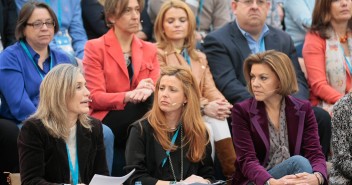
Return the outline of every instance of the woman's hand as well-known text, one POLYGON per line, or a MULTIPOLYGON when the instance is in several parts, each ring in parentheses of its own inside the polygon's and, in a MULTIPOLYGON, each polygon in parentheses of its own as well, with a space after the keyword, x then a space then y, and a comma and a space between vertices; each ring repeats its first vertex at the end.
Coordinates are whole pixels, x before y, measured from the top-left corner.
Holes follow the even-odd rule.
POLYGON ((155 89, 155 86, 153 80, 151 78, 147 78, 142 80, 141 80, 136 88, 137 89, 148 89, 152 90, 153 93, 155 89))
POLYGON ((269 179, 270 185, 319 185, 319 182, 315 174, 311 174, 304 172, 305 173, 300 173, 293 175, 287 175, 279 179, 275 179, 271 178, 270 181, 269 179))
POLYGON ((124 103, 130 102, 135 104, 146 101, 151 95, 153 92, 153 91, 149 89, 145 89, 141 88, 142 89, 136 89, 132 91, 126 92, 125 96, 124 103))
POLYGON ((204 113, 208 116, 216 119, 223 120, 227 118, 231 115, 231 109, 233 106, 224 99, 220 99, 222 100, 216 100, 208 103, 204 108, 204 113))
POLYGON ((190 176, 183 181, 182 182, 182 183, 189 184, 197 182, 199 183, 210 184, 210 181, 206 179, 205 179, 202 177, 196 175, 192 175, 190 176))

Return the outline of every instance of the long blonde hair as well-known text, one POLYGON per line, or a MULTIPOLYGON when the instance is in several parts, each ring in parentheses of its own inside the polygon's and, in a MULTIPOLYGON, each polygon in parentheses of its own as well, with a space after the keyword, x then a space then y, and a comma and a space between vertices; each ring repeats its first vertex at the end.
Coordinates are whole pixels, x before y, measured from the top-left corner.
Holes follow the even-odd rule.
POLYGON ((154 95, 154 100, 152 109, 146 114, 146 116, 150 124, 153 128, 155 133, 155 137, 165 150, 176 150, 177 146, 171 147, 171 140, 169 137, 169 130, 166 123, 166 119, 163 111, 159 108, 158 97, 160 82, 163 76, 174 76, 182 82, 184 92, 187 99, 187 103, 183 107, 183 111, 181 116, 182 126, 184 131, 184 135, 183 146, 188 145, 189 149, 187 153, 187 157, 190 161, 195 162, 202 160, 205 156, 206 146, 209 141, 209 136, 204 122, 201 115, 199 107, 200 107, 200 94, 197 83, 189 69, 179 66, 175 67, 167 66, 163 69, 160 77, 156 84, 156 89, 154 95))
POLYGON ((163 30, 163 24, 166 12, 170 9, 173 8, 177 8, 181 9, 185 11, 187 15, 188 25, 188 31, 187 36, 185 39, 184 46, 192 59, 197 60, 199 59, 195 49, 196 45, 195 31, 196 29, 195 17, 192 11, 186 3, 182 1, 178 0, 170 0, 163 3, 155 20, 154 29, 155 38, 157 42, 157 47, 163 50, 168 49, 168 50, 172 50, 174 49, 170 41, 163 30))
MULTIPOLYGON (((40 86, 40 99, 37 111, 30 118, 38 119, 42 122, 46 129, 48 130, 49 134, 56 138, 61 138, 65 140, 69 137, 69 129, 65 126, 67 121, 68 109, 68 102, 72 99, 75 94, 76 86, 76 82, 78 75, 82 73, 81 69, 70 64, 59 64, 52 69, 45 77, 40 86)), ((79 123, 86 128, 91 129, 90 118, 85 114, 81 114, 78 118, 79 123)))

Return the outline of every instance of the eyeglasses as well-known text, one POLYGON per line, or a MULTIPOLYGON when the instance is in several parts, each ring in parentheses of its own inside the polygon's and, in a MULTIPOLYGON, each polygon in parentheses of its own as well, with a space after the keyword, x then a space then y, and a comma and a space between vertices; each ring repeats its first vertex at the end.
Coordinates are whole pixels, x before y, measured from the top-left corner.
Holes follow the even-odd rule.
MULTIPOLYGON (((240 1, 238 0, 236 1, 244 4, 247 6, 250 6, 254 4, 255 0, 244 0, 240 1)), ((256 4, 259 6, 263 6, 268 2, 265 0, 256 0, 256 4)))
POLYGON ((55 27, 55 22, 51 21, 44 22, 38 21, 34 21, 36 22, 30 23, 25 24, 31 26, 35 29, 41 29, 43 26, 45 24, 47 28, 51 28, 55 27))

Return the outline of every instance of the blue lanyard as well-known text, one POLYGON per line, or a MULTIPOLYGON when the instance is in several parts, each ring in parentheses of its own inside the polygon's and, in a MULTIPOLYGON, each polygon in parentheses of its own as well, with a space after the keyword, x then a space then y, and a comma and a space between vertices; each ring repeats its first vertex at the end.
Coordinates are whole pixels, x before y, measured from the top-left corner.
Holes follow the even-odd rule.
POLYGON ((202 13, 202 11, 204 0, 200 0, 197 14, 196 19, 196 29, 199 30, 200 30, 200 17, 202 13))
POLYGON ((186 48, 184 48, 181 53, 182 53, 182 55, 190 66, 191 66, 191 64, 190 57, 186 48))
MULTIPOLYGON (((61 27, 61 10, 62 12, 61 5, 61 0, 58 0, 57 7, 58 7, 57 18, 58 18, 59 30, 61 27)), ((53 8, 51 5, 51 4, 50 0, 46 0, 46 3, 53 8)))
MULTIPOLYGON (((29 51, 27 47, 23 41, 22 39, 20 42, 20 44, 25 51, 25 52, 32 62, 41 78, 42 79, 44 79, 44 77, 37 64, 34 60, 29 51)), ((50 57, 51 59, 50 64, 50 69, 48 70, 51 70, 53 66, 53 58, 51 53, 50 51, 50 57)))
MULTIPOLYGON (((179 124, 178 128, 175 134, 173 135, 171 143, 171 146, 173 146, 175 142, 179 132, 181 124, 179 124)), ((166 152, 166 156, 163 160, 162 165, 163 168, 165 164, 167 160, 167 159, 170 155, 170 150, 167 150, 166 152)))
POLYGON ((73 185, 77 185, 78 184, 79 170, 78 160, 77 149, 76 152, 76 157, 75 164, 75 168, 73 168, 72 160, 71 159, 69 149, 67 145, 66 143, 66 146, 68 158, 70 171, 70 172, 72 179, 73 185))
POLYGON ((259 52, 264 52, 265 51, 265 47, 264 38, 263 36, 262 39, 260 41, 260 45, 259 52))

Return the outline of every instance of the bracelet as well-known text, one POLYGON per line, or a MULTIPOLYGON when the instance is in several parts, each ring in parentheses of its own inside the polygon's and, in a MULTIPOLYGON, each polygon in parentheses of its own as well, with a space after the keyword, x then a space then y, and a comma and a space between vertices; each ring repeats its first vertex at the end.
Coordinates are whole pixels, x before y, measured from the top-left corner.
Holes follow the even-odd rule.
POLYGON ((170 184, 176 184, 178 182, 174 181, 170 181, 169 185, 170 184))
POLYGON ((314 173, 314 174, 318 181, 318 184, 321 185, 322 184, 321 180, 318 176, 319 174, 318 173, 314 173))

